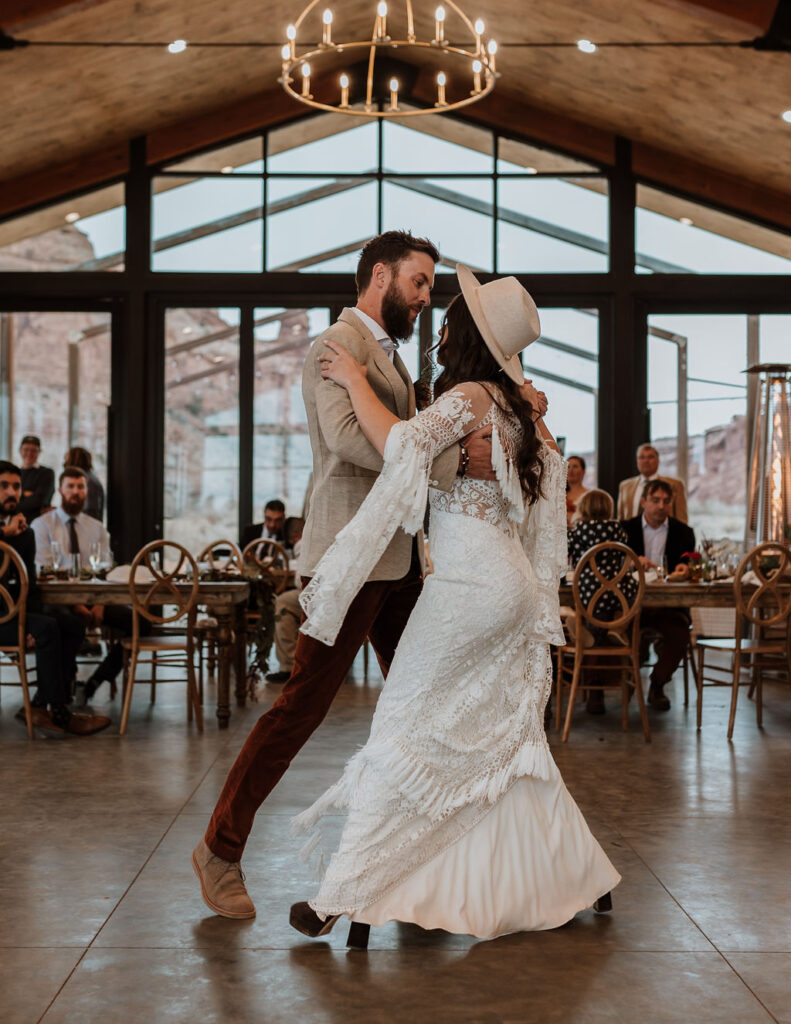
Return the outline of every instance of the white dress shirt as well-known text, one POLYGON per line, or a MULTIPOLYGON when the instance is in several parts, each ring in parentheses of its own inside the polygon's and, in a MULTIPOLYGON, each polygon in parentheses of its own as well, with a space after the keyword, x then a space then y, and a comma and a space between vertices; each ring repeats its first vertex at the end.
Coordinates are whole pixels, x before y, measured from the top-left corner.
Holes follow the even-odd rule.
POLYGON ((375 340, 380 344, 392 362, 394 358, 394 351, 398 347, 398 343, 390 337, 384 327, 363 311, 359 307, 355 306, 353 311, 370 331, 373 335, 375 340))
MULTIPOLYGON (((52 554, 52 543, 57 541, 66 564, 70 564, 71 548, 69 521, 72 517, 60 507, 36 518, 31 525, 36 538, 36 561, 38 565, 52 565, 54 560, 52 554)), ((109 557, 110 549, 109 535, 103 524, 85 513, 81 513, 75 516, 75 529, 82 559, 87 565, 93 544, 98 542, 101 546, 102 555, 105 559, 109 557)))
POLYGON ((661 566, 665 554, 668 532, 668 522, 667 518, 659 528, 650 527, 643 514, 642 521, 642 527, 645 557, 656 565, 661 566))

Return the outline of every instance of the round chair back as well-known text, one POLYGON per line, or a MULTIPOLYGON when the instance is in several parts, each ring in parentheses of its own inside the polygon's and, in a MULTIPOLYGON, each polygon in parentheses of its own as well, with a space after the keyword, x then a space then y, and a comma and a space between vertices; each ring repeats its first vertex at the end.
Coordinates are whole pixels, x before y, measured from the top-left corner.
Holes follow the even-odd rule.
POLYGON ((20 625, 20 631, 24 630, 24 622, 29 584, 27 571, 24 562, 15 549, 4 542, 0 542, 0 624, 4 624, 18 618, 20 625), (15 598, 12 593, 10 588, 15 588, 14 584, 18 585, 18 591, 15 598))
POLYGON ((644 572, 637 555, 627 546, 617 542, 603 542, 596 545, 583 554, 576 566, 573 579, 573 592, 576 612, 590 625, 607 630, 623 630, 639 613, 645 588, 644 572), (621 610, 617 617, 605 619, 597 616, 596 611, 602 598, 608 594, 613 596, 607 603, 621 610), (587 601, 583 600, 580 590, 581 581, 592 576, 594 581, 594 589, 587 601), (638 580, 635 588, 632 573, 637 573, 638 580))
POLYGON ((242 572, 242 555, 240 549, 233 541, 220 539, 211 543, 200 554, 196 560, 200 563, 207 562, 210 570, 222 572, 242 572))
POLYGON ((289 560, 285 549, 276 541, 260 539, 255 539, 246 546, 242 554, 243 571, 271 584, 274 594, 279 594, 286 588, 289 577, 289 560))
POLYGON ((737 616, 744 616, 750 624, 766 627, 780 625, 786 621, 791 613, 791 550, 787 545, 777 542, 764 542, 755 547, 744 556, 736 571, 733 584, 737 616), (758 585, 754 586, 742 579, 748 571, 753 571, 758 585))
POLYGON ((174 541, 159 539, 144 546, 138 553, 132 563, 129 578, 130 595, 134 611, 150 622, 159 624, 172 622, 195 611, 199 584, 197 563, 186 548, 174 541), (172 613, 162 614, 153 610, 155 606, 160 607, 165 605, 173 607, 172 613), (146 587, 142 595, 138 594, 137 587, 141 584, 146 587), (170 552, 171 569, 164 568, 170 552))

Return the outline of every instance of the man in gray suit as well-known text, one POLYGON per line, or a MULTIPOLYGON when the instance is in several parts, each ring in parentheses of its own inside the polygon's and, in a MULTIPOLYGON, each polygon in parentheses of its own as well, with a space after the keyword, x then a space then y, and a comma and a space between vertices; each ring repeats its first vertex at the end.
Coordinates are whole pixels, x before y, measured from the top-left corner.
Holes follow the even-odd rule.
MULTIPOLYGON (((301 564, 304 586, 335 536, 354 516, 382 469, 382 457, 364 436, 354 415, 347 390, 321 377, 321 359, 329 351, 322 341, 333 340, 367 367, 368 380, 384 404, 403 420, 415 415, 415 390, 397 350, 397 341, 410 338, 417 315, 428 305, 439 253, 431 242, 394 230, 370 240, 362 251, 356 275, 358 304, 347 310, 314 343, 303 370, 303 393, 313 454, 313 493, 302 542, 301 564)), ((398 531, 352 604, 332 648, 299 633, 293 671, 277 702, 258 720, 230 772, 205 835, 191 857, 205 903, 217 914, 236 919, 253 917, 256 911, 244 886, 240 862, 256 811, 288 768, 290 762, 324 718, 362 643, 368 636, 385 675, 422 586, 423 539, 398 531)), ((450 491, 458 473, 492 480, 490 429, 484 428, 443 452, 433 463, 432 485, 450 491)))

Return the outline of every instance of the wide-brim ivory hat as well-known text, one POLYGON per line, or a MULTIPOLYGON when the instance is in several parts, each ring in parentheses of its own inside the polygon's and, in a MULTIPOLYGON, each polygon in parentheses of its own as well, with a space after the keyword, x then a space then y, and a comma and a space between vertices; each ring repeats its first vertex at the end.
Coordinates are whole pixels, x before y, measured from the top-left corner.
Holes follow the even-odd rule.
POLYGON ((455 268, 463 296, 485 343, 498 363, 514 382, 521 385, 525 380, 518 354, 540 336, 540 320, 535 302, 525 288, 512 275, 481 285, 468 266, 459 263, 455 268))

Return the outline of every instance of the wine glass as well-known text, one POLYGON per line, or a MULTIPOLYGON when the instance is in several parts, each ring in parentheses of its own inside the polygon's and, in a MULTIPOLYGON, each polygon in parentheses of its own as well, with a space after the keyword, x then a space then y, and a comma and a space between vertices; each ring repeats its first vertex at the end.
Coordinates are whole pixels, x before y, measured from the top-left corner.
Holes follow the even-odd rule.
POLYGON ((89 560, 93 576, 96 577, 101 566, 102 562, 102 546, 100 541, 94 541, 90 546, 89 560))

